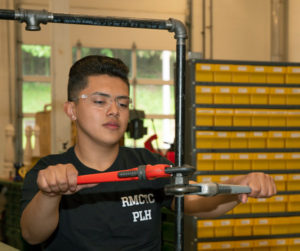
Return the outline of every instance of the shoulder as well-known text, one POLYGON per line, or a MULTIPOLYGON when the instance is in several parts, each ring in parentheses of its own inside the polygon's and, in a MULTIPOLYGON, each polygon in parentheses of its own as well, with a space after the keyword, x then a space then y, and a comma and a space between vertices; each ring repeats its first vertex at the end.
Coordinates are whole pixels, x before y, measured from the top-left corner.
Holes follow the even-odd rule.
POLYGON ((50 165, 63 164, 69 163, 73 161, 75 156, 73 147, 71 147, 65 152, 57 154, 53 154, 42 157, 36 164, 33 168, 34 169, 41 169, 45 168, 50 165))

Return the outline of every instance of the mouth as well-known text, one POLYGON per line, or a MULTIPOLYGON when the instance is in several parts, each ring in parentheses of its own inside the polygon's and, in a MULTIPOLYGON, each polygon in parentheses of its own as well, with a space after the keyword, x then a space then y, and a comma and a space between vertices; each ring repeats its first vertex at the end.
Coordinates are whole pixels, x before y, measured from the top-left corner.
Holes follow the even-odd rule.
POLYGON ((116 122, 108 122, 104 124, 103 125, 103 126, 109 129, 115 130, 120 128, 120 125, 116 122))

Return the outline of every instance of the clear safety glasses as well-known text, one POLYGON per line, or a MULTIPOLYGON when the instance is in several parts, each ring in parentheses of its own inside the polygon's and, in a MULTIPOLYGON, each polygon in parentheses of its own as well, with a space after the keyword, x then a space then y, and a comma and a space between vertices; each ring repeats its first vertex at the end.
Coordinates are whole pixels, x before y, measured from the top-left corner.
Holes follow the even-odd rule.
POLYGON ((112 97, 111 95, 104 93, 98 92, 94 92, 96 93, 88 94, 83 94, 78 97, 75 101, 79 99, 85 99, 90 102, 93 106, 100 109, 107 110, 111 107, 113 101, 115 102, 119 110, 126 111, 124 110, 129 110, 129 107, 131 103, 131 99, 127 96, 120 96, 112 97))

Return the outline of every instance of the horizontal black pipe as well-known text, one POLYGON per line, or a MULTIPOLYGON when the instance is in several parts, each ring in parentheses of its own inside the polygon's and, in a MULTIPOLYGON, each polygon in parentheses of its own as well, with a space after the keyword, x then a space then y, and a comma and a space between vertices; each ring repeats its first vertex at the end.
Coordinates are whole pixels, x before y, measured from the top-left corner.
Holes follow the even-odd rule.
POLYGON ((167 30, 170 29, 170 24, 168 25, 167 21, 161 20, 134 19, 125 18, 107 17, 101 17, 89 16, 77 15, 61 14, 53 13, 53 20, 49 22, 58 23, 76 24, 89 25, 107 26, 122 27, 139 28, 152 29, 163 29, 167 30))
POLYGON ((0 19, 9 20, 15 20, 15 11, 13 10, 0 9, 0 19))

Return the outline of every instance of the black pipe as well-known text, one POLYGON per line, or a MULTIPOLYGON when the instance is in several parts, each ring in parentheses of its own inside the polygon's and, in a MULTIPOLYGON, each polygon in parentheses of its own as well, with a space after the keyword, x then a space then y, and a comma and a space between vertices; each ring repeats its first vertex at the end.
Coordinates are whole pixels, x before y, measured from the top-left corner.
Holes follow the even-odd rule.
POLYGON ((53 13, 53 18, 52 22, 55 23, 79 24, 86 25, 110 26, 119 27, 137 28, 152 29, 163 29, 167 30, 170 29, 170 23, 168 26, 168 21, 162 20, 158 20, 136 19, 129 19, 113 17, 103 17, 87 16, 77 15, 61 14, 53 13))
POLYGON ((0 19, 9 20, 15 20, 15 11, 13 10, 0 9, 0 19))
MULTIPOLYGON (((185 51, 186 49, 185 44, 185 40, 180 38, 181 39, 177 39, 176 52, 176 71, 175 102, 175 128, 176 132, 175 143, 175 165, 181 167, 184 163, 184 153, 183 149, 184 143, 184 134, 185 122, 184 118, 185 112, 185 75, 185 51)), ((175 202, 176 224, 176 251, 180 251, 183 250, 184 243, 183 232, 183 228, 184 196, 175 196, 175 202)), ((182 184, 186 181, 180 177, 180 174, 176 174, 175 181, 176 184, 182 184)))

